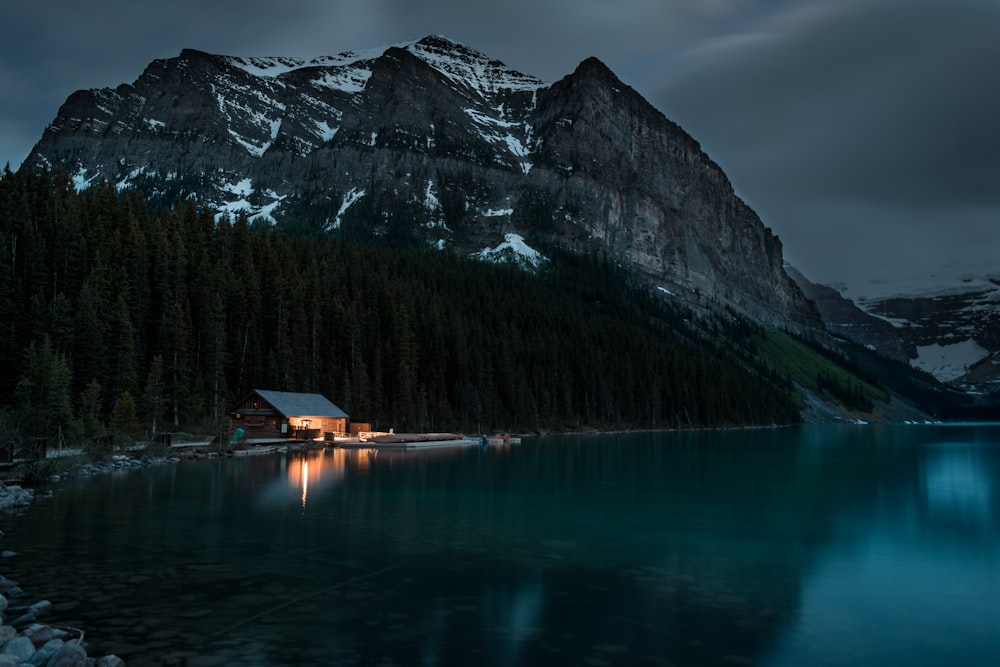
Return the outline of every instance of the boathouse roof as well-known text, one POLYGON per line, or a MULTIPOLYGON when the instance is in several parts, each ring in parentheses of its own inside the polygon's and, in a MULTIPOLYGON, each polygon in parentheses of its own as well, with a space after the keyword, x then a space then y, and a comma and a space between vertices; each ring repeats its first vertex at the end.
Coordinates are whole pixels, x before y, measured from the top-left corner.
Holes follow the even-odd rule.
POLYGON ((347 413, 320 394, 314 393, 300 393, 258 389, 253 392, 262 398, 285 417, 294 416, 311 416, 341 418, 348 418, 347 413))

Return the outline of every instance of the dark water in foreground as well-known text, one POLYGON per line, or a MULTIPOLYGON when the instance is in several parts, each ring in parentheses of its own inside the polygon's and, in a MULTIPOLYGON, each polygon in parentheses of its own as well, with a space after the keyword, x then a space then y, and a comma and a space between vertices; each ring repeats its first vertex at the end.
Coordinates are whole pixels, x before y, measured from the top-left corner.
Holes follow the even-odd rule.
POLYGON ((92 656, 114 652, 134 665, 770 665, 1000 665, 1000 426, 911 427, 812 427, 767 431, 542 438, 514 446, 399 453, 339 450, 170 465, 63 484, 20 517, 0 516, 5 547, 19 552, 0 571, 20 581, 32 600, 47 598, 57 604, 48 622, 85 628, 92 656))

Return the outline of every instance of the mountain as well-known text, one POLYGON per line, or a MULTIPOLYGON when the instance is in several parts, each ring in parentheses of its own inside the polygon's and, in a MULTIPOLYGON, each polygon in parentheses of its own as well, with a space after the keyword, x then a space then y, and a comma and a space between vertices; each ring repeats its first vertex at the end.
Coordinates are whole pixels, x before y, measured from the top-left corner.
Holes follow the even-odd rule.
POLYGON ((1000 386, 1000 277, 961 276, 953 280, 944 277, 928 284, 915 285, 885 283, 847 290, 814 284, 793 268, 788 272, 816 304, 828 329, 834 334, 866 346, 888 357, 906 362, 913 367, 928 372, 940 381, 971 394, 994 393, 1000 386))
POLYGON ((168 206, 177 199, 192 198, 218 215, 238 214, 303 232, 421 242, 469 254, 509 244, 523 251, 555 246, 581 253, 605 253, 647 280, 660 295, 702 308, 730 307, 757 320, 798 331, 823 328, 816 308, 784 271, 781 242, 736 194, 724 173, 691 137, 594 58, 587 59, 563 79, 550 85, 444 37, 434 36, 381 49, 314 58, 240 58, 184 50, 178 57, 153 61, 133 84, 76 92, 68 98, 21 168, 63 169, 81 189, 100 180, 142 191, 154 205, 168 206))

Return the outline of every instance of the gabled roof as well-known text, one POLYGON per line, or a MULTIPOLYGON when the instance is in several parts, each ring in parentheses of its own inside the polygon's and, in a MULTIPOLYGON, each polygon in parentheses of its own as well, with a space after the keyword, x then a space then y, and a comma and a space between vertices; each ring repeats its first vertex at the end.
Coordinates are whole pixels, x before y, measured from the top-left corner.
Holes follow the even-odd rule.
POLYGON ((320 394, 287 392, 268 390, 254 390, 254 392, 269 403, 285 417, 294 416, 315 416, 339 418, 349 418, 345 412, 320 394))

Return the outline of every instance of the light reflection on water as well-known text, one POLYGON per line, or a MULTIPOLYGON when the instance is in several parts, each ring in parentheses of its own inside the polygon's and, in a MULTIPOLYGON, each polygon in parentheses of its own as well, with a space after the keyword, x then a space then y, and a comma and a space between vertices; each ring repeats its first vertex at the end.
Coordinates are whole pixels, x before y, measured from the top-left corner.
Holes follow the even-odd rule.
POLYGON ((234 665, 417 664, 437 665, 660 664, 689 665, 993 665, 1000 652, 1000 428, 854 427, 545 438, 515 446, 402 452, 339 449, 167 466, 65 485, 21 516, 0 519, 6 546, 20 552, 4 566, 35 597, 56 602, 54 623, 85 626, 96 653, 115 652, 132 664, 195 664, 199 656, 234 665))
POLYGON ((315 493, 343 480, 349 467, 359 470, 363 470, 369 467, 378 455, 378 450, 371 448, 348 449, 336 448, 292 454, 283 459, 284 468, 287 473, 285 479, 277 478, 273 483, 274 489, 261 495, 261 502, 281 503, 288 499, 287 491, 300 498, 302 509, 307 506, 310 485, 315 493))
POLYGON ((987 529, 994 523, 993 508, 995 501, 994 479, 990 477, 988 467, 984 465, 979 448, 965 443, 945 443, 944 446, 929 451, 922 465, 923 499, 929 512, 935 520, 965 526, 971 529, 987 529))

